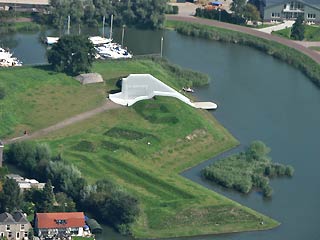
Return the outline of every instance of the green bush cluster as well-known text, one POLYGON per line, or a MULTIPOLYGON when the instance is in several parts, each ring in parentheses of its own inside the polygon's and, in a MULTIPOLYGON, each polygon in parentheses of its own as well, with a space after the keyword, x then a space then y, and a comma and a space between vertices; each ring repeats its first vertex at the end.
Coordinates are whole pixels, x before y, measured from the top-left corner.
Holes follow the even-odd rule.
POLYGON ((171 5, 167 4, 165 12, 167 14, 178 14, 179 12, 179 7, 174 5, 171 5))
POLYGON ((308 77, 318 86, 320 86, 320 68, 319 64, 309 57, 301 53, 296 50, 281 44, 239 32, 233 31, 195 24, 183 23, 178 22, 174 24, 178 33, 185 35, 197 37, 224 42, 235 43, 252 47, 259 50, 264 52, 276 58, 286 62, 296 68, 299 69, 308 77))
POLYGON ((198 17, 210 19, 219 20, 223 22, 227 22, 229 23, 242 25, 246 23, 246 19, 244 17, 237 15, 229 13, 225 10, 223 9, 220 11, 216 9, 212 9, 198 8, 196 10, 195 16, 198 17))
MULTIPOLYGON (((139 203, 137 199, 124 191, 116 185, 110 182, 104 181, 91 185, 87 184, 80 171, 74 166, 69 164, 62 159, 61 155, 54 157, 51 154, 50 148, 44 144, 28 142, 18 142, 10 145, 5 152, 5 161, 15 164, 19 168, 25 171, 29 177, 38 179, 50 183, 48 189, 52 190, 51 181, 55 191, 62 192, 65 194, 56 194, 56 200, 62 202, 68 202, 72 205, 73 200, 84 210, 90 211, 102 220, 110 224, 117 229, 123 231, 126 229, 126 234, 130 229, 130 225, 135 219, 139 213, 139 203)), ((58 210, 55 208, 51 208, 48 197, 49 193, 43 194, 41 191, 35 190, 26 195, 27 200, 36 203, 36 209, 43 211, 58 210)), ((21 200, 18 195, 13 203, 16 207, 21 205, 21 200)), ((18 186, 11 186, 13 183, 8 182, 8 189, 16 189, 18 186)), ((7 205, 11 207, 10 201, 6 198, 3 202, 7 205)), ((85 147, 92 144, 81 144, 85 147)), ((0 195, 0 207, 2 200, 0 195)))
POLYGON ((292 166, 287 166, 277 163, 273 164, 267 154, 271 151, 265 144, 260 141, 253 141, 246 151, 215 162, 202 170, 202 174, 206 179, 211 180, 227 188, 233 189, 243 193, 249 193, 253 187, 260 190, 266 198, 272 196, 272 189, 269 185, 269 178, 279 176, 292 176, 294 171, 292 166))
POLYGON ((180 81, 179 84, 183 87, 195 87, 204 86, 209 84, 209 76, 205 74, 195 71, 190 69, 182 68, 180 66, 170 63, 167 59, 159 58, 154 58, 153 56, 152 60, 171 73, 180 81))

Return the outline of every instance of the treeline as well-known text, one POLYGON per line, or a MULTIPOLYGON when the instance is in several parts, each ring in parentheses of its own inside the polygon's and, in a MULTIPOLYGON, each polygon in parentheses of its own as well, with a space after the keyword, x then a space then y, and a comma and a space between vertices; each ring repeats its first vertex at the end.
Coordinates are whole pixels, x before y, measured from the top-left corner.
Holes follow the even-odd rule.
POLYGON ((107 0, 86 0, 82 1, 76 0, 50 0, 51 5, 47 12, 50 14, 36 14, 35 18, 39 23, 48 24, 57 28, 62 29, 66 22, 68 16, 69 14, 73 25, 77 25, 80 29, 81 25, 97 26, 101 23, 104 15, 109 22, 112 14, 114 17, 114 24, 119 26, 125 24, 131 26, 133 25, 138 27, 147 28, 162 28, 165 18, 165 13, 167 9, 167 0, 123 0, 119 1, 107 0))
POLYGON ((171 23, 179 33, 184 35, 204 38, 206 39, 218 41, 231 43, 235 43, 252 47, 256 49, 264 52, 291 65, 296 68, 300 70, 308 77, 318 86, 320 87, 320 68, 319 64, 309 57, 301 53, 296 50, 281 44, 239 32, 216 28, 214 27, 205 26, 198 24, 193 24, 177 22, 171 22, 171 23))
POLYGON ((229 23, 242 25, 246 23, 246 19, 242 16, 237 15, 229 13, 225 10, 223 9, 219 11, 220 10, 214 9, 210 10, 201 8, 197 8, 195 14, 196 18, 197 17, 212 19, 224 22, 228 22, 229 23))
POLYGON ((260 141, 255 141, 243 152, 217 161, 202 170, 202 176, 209 180, 211 180, 227 188, 233 189, 243 193, 249 193, 254 188, 260 190, 265 197, 271 197, 273 191, 269 184, 269 179, 275 177, 280 177, 284 176, 291 177, 293 176, 294 170, 292 166, 279 164, 280 163, 272 163, 270 158, 267 156, 270 150, 265 144, 260 141))
MULTIPOLYGON (((80 171, 73 165, 66 162, 61 155, 52 156, 49 146, 44 144, 29 142, 19 142, 11 144, 5 152, 5 161, 15 165, 26 173, 27 177, 34 178, 43 182, 47 182, 46 186, 43 190, 33 190, 19 197, 21 204, 14 204, 15 207, 22 206, 24 210, 28 211, 27 206, 32 210, 40 212, 63 211, 74 211, 76 206, 78 210, 90 211, 95 214, 100 220, 109 224, 123 233, 130 234, 130 225, 139 214, 139 202, 135 197, 126 192, 118 186, 108 181, 99 181, 95 184, 89 185, 82 176, 80 171), (53 206, 53 202, 61 202, 59 210, 53 206), (54 193, 50 193, 49 188, 52 192, 52 184, 54 187, 54 193)), ((4 187, 8 181, 12 184, 13 179, 12 180, 4 180, 4 187)), ((11 201, 6 201, 5 207, 11 201)))

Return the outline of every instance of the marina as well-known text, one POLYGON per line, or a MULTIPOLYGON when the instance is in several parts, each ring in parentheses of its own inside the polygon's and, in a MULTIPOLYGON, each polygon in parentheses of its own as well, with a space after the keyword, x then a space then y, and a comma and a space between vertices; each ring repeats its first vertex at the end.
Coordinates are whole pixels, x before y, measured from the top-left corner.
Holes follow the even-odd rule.
POLYGON ((9 67, 22 66, 22 62, 20 61, 15 57, 13 57, 13 55, 10 51, 3 48, 0 48, 0 67, 9 67))

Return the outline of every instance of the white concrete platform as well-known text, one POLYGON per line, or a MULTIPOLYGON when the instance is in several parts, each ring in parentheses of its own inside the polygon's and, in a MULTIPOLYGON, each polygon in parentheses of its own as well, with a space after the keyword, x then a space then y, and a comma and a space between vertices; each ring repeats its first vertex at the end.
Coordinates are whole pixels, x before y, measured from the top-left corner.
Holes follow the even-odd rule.
POLYGON ((175 90, 162 82, 156 78, 149 74, 131 74, 126 78, 122 78, 122 87, 121 92, 113 94, 109 94, 109 99, 114 102, 118 104, 126 106, 130 106, 139 101, 153 98, 155 96, 165 96, 172 97, 176 98, 193 107, 203 109, 217 109, 217 104, 210 102, 198 102, 194 103, 190 101, 190 99, 175 90))

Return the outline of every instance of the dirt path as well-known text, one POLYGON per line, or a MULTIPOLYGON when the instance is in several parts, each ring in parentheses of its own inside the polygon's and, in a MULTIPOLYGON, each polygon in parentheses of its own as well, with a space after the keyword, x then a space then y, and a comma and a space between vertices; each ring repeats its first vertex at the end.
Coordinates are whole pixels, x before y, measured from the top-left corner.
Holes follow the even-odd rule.
POLYGON ((26 140, 36 138, 47 135, 49 133, 76 123, 85 120, 98 114, 109 110, 114 109, 120 108, 123 106, 114 103, 108 99, 107 99, 105 104, 100 107, 94 109, 77 115, 68 119, 62 121, 56 124, 46 128, 39 130, 27 135, 25 135, 11 139, 4 140, 3 143, 6 144, 14 143, 14 142, 26 140))
POLYGON ((287 46, 295 49, 303 53, 308 56, 314 60, 318 63, 320 63, 320 54, 316 53, 316 52, 301 45, 291 40, 286 39, 255 30, 250 28, 232 24, 217 21, 213 20, 193 17, 191 16, 167 15, 167 19, 192 23, 196 23, 205 25, 218 27, 222 28, 236 31, 241 32, 261 38, 277 42, 287 46))

